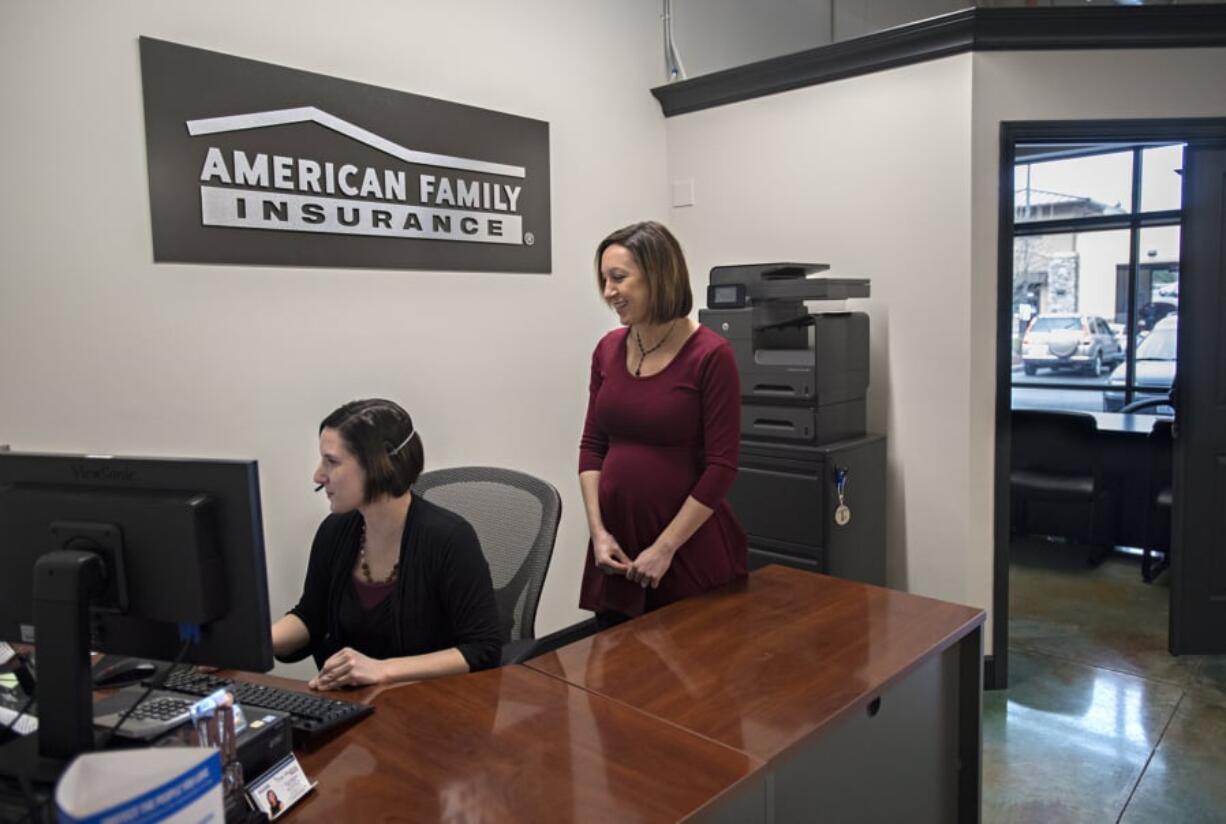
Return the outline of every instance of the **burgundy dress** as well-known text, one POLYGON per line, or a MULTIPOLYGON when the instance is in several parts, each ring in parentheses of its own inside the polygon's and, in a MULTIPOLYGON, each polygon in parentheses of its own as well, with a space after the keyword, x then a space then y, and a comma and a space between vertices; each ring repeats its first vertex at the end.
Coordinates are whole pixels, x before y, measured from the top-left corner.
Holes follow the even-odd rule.
POLYGON ((740 441, 740 388, 734 355, 724 338, 701 326, 687 339, 672 361, 658 374, 636 378, 626 368, 627 329, 617 329, 604 336, 593 353, 589 404, 580 449, 579 471, 600 470, 599 505, 604 525, 632 560, 658 538, 690 495, 715 512, 678 550, 658 589, 644 588, 619 575, 607 575, 596 567, 589 541, 579 603, 581 609, 634 616, 679 599, 713 589, 747 572, 747 536, 724 498, 735 477, 740 441))

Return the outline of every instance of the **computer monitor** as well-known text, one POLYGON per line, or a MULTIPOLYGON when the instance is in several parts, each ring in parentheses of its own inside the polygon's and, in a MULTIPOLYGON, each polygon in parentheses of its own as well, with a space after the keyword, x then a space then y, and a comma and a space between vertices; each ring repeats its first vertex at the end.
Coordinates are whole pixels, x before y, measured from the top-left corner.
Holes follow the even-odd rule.
MULTIPOLYGON (((88 699, 88 671, 78 674, 76 684, 45 683, 53 673, 75 672, 77 662, 68 660, 68 647, 165 660, 181 655, 185 662, 265 672, 273 663, 257 467, 255 461, 147 458, 0 452, 0 639, 38 644, 40 736, 53 716, 73 712, 83 694, 88 699), (47 701, 74 704, 66 708, 47 701)), ((88 749, 92 744, 92 718, 76 719, 71 741, 57 749, 88 749)))

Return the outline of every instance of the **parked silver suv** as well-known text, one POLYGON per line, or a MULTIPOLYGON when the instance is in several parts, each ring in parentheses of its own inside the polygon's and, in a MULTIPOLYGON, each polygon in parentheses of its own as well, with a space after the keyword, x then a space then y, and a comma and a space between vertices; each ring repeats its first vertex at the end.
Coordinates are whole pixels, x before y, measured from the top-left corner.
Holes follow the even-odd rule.
POLYGON ((1035 375, 1039 367, 1058 369, 1067 368, 1086 371, 1095 376, 1102 376, 1111 367, 1124 360, 1125 355, 1112 331, 1101 317, 1071 313, 1046 313, 1035 316, 1024 334, 1022 346, 1023 367, 1026 375, 1035 375))

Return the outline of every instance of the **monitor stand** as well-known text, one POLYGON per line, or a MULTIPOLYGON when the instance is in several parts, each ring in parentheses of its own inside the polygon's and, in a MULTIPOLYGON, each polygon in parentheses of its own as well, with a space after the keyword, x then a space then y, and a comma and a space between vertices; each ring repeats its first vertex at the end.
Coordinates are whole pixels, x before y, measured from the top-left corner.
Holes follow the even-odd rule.
POLYGON ((106 564, 97 553, 77 550, 58 550, 42 555, 34 566, 34 593, 35 639, 38 652, 37 695, 39 730, 0 747, 0 779, 13 779, 20 785, 53 783, 77 754, 95 749, 95 740, 89 646, 90 636, 89 607, 92 599, 103 590, 107 575, 106 564))

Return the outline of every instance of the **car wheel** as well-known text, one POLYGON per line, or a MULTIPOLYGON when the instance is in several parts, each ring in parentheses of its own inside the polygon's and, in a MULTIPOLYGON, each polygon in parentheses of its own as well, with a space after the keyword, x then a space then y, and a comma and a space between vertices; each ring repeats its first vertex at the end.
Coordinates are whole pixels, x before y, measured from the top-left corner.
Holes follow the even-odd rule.
POLYGON ((1104 362, 1101 350, 1096 353, 1091 365, 1091 374, 1095 377, 1101 377, 1104 373, 1104 362))
POLYGON ((1024 371, 1027 376, 1032 376, 1036 375, 1038 367, 1036 365, 1027 363, 1028 364, 1024 364, 1024 371))

